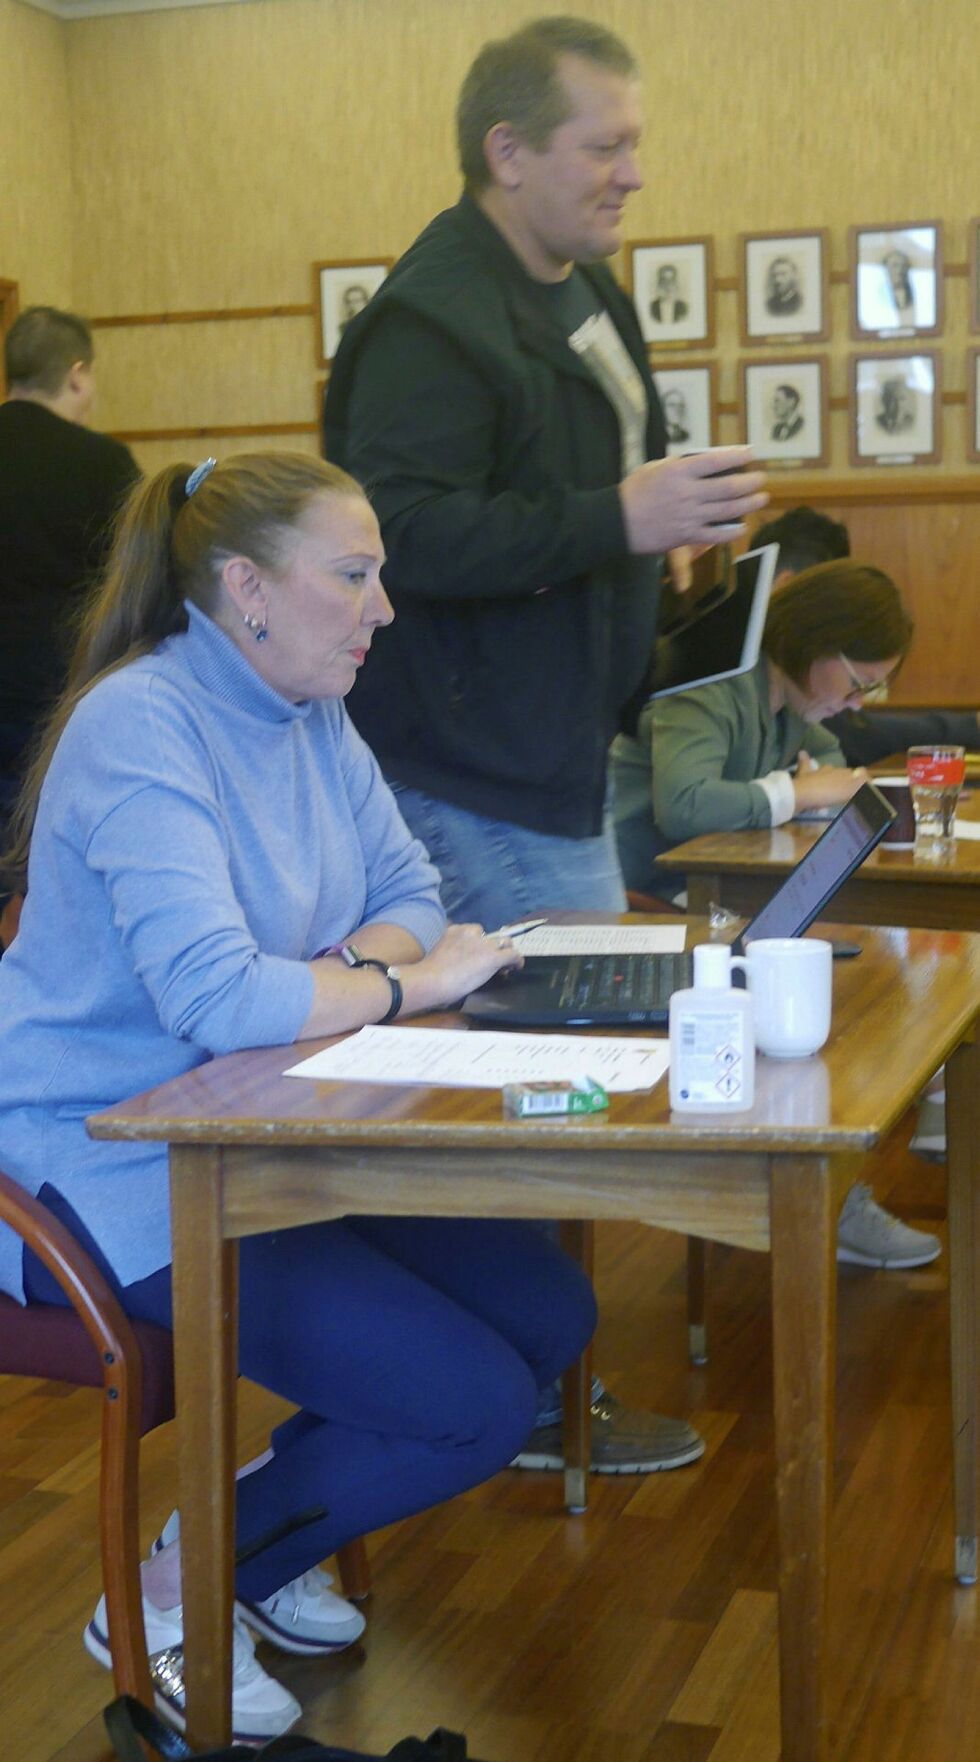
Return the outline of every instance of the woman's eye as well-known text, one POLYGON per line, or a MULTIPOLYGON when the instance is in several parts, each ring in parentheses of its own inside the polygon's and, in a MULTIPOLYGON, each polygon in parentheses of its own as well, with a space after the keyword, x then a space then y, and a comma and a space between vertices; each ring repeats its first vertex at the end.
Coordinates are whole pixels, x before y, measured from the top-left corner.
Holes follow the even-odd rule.
POLYGON ((368 576, 366 570, 362 569, 355 569, 345 572, 345 578, 352 586, 361 587, 367 580, 368 576))

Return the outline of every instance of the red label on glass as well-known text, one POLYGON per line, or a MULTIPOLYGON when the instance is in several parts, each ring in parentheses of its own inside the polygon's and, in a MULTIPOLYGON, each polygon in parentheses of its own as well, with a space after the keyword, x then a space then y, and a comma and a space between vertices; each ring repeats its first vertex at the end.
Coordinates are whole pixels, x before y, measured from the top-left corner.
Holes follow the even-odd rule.
POLYGON ((945 787, 962 785, 966 769, 964 758, 952 757, 937 757, 926 755, 909 756, 907 762, 909 781, 927 787, 945 787))

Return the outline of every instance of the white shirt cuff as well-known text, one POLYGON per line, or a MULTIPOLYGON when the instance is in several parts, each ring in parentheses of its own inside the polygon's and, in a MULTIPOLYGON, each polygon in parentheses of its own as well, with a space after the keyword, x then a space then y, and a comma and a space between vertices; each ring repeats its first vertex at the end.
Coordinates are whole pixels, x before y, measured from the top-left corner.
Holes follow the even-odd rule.
POLYGON ((766 776, 755 780, 768 799, 770 810, 770 822, 774 827, 790 820, 795 812, 795 797, 793 781, 789 771, 773 771, 766 776))

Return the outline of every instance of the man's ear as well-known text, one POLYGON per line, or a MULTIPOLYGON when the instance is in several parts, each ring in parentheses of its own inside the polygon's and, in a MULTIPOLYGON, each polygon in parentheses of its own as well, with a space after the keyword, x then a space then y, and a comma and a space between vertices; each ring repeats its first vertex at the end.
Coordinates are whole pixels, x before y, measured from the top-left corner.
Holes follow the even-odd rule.
POLYGON ((262 616, 268 609, 266 590, 260 574, 251 559, 238 555, 225 559, 220 571, 220 580, 235 609, 242 618, 249 616, 262 616))
POLYGON ((522 181, 523 169, 523 156, 527 148, 508 121, 494 124, 484 138, 483 146, 484 156, 493 181, 506 189, 517 189, 522 181))

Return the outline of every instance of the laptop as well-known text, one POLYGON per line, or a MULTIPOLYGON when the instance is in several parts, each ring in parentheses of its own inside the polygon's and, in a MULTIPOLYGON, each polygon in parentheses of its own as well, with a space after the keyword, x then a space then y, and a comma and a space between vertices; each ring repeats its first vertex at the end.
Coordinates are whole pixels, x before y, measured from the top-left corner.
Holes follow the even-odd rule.
POLYGON ((710 606, 696 612, 694 619, 657 644, 656 681, 651 697, 667 696, 746 673, 757 664, 779 549, 775 543, 745 553, 733 564, 731 585, 712 590, 710 606))
MULTIPOLYGON (((676 954, 579 955, 527 957, 522 969, 501 973, 462 1001, 463 1014, 487 1026, 660 1025, 667 1021, 670 996, 693 981, 693 949, 676 954)), ((842 885, 880 841, 896 813, 872 783, 862 785, 733 943, 736 953, 759 937, 799 937, 818 917, 842 885)))

